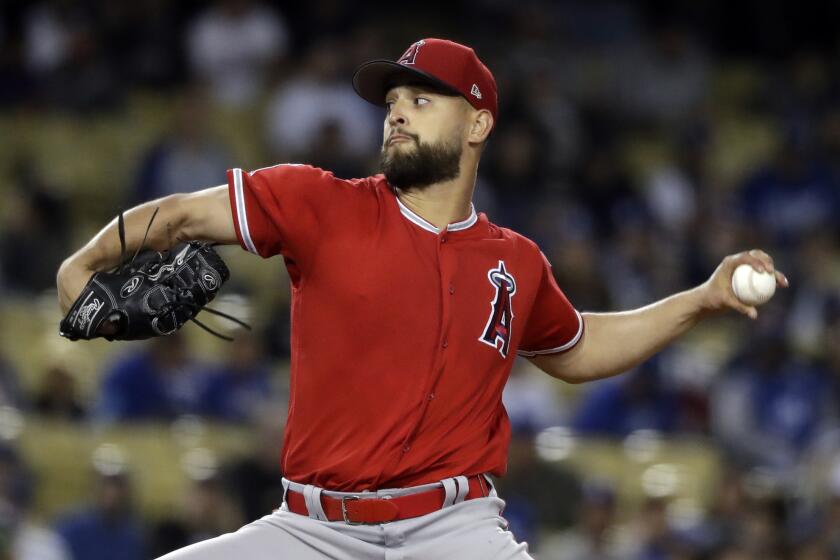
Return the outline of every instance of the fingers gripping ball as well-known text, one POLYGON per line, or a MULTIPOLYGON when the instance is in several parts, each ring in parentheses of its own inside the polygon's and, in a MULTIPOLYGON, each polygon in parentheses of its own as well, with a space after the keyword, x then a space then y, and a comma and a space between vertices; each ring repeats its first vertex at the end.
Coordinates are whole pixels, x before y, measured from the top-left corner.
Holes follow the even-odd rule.
POLYGON ((732 276, 732 289, 736 297, 743 303, 749 305, 760 305, 765 303, 774 295, 776 287, 776 280, 775 275, 769 272, 758 272, 750 264, 741 264, 735 270, 732 276))
POLYGON ((165 253, 147 251, 139 254, 128 267, 114 272, 97 272, 91 279, 60 325, 60 334, 73 340, 104 337, 110 340, 135 340, 170 334, 191 320, 206 328, 194 318, 201 310, 213 311, 204 307, 217 295, 219 289, 229 276, 228 268, 212 247, 205 243, 191 242, 180 245, 165 253))

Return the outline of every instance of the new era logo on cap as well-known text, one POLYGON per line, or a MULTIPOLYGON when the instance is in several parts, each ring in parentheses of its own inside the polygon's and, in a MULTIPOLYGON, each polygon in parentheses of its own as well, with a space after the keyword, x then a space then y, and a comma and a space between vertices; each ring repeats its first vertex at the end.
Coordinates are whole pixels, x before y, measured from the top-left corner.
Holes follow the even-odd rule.
POLYGON ((426 38, 413 43, 396 61, 386 60, 376 60, 365 63, 358 68, 353 78, 354 89, 363 99, 380 106, 384 105, 385 96, 389 88, 402 83, 426 83, 442 91, 461 96, 477 109, 487 109, 497 120, 497 89, 495 80, 491 72, 480 60, 472 48, 447 40, 432 38, 426 38))

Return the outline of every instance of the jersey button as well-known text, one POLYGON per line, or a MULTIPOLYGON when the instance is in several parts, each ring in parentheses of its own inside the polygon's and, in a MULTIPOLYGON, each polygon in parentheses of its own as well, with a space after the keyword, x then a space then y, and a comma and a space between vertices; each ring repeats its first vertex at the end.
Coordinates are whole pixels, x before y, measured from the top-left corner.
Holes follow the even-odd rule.
POLYGON ((435 398, 435 394, 434 393, 430 393, 428 396, 428 400, 430 401, 434 399, 435 398))
POLYGON ((449 347, 448 346, 448 341, 444 340, 442 343, 442 347, 445 348, 449 347))
POLYGON ((410 449, 410 445, 406 444, 407 445, 404 445, 402 449, 403 453, 407 453, 410 449))
POLYGON ((454 285, 450 284, 449 289, 449 293, 454 295, 455 289, 454 285))
POLYGON ((440 243, 446 243, 446 237, 441 237, 440 239, 440 243))

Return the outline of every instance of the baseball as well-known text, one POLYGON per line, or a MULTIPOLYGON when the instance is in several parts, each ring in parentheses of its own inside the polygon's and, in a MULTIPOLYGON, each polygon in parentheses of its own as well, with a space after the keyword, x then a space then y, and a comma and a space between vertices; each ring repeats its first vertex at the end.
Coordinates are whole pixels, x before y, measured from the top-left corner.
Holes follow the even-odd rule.
POLYGON ((735 270, 732 276, 732 289, 737 298, 743 303, 750 305, 760 305, 765 303, 774 295, 776 286, 776 280, 774 274, 767 272, 757 272, 750 264, 741 264, 735 270))

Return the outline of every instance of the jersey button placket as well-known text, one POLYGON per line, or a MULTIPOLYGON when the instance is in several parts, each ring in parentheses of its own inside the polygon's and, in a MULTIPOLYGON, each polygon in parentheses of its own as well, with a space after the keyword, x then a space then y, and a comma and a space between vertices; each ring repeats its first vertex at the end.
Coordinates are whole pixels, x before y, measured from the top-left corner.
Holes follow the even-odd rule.
MULTIPOLYGON (((451 312, 451 307, 450 303, 446 298, 446 293, 452 294, 454 290, 451 280, 452 267, 450 263, 453 256, 451 245, 446 251, 441 246, 441 257, 439 260, 440 271, 439 269, 442 292, 442 310, 443 310, 441 335, 442 337, 441 348, 446 349, 449 345, 448 340, 451 312)), ((441 238, 441 244, 446 243, 446 235, 442 233, 441 238)))

